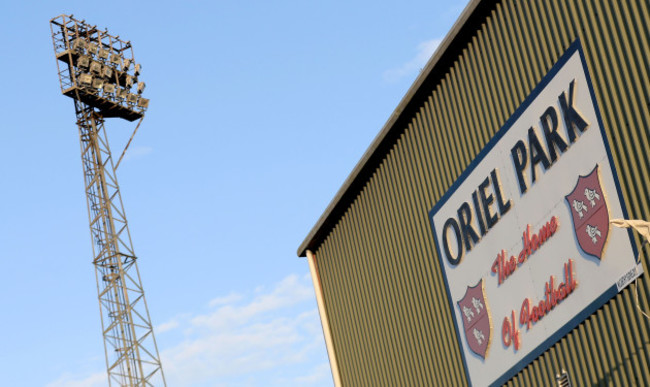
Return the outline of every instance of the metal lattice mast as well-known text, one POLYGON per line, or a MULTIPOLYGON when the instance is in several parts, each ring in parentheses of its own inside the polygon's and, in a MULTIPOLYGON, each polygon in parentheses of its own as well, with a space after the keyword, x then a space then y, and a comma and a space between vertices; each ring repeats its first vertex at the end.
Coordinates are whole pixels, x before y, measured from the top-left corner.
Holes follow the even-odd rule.
MULTIPOLYGON (((124 58, 124 51, 131 49, 130 44, 66 15, 51 20, 52 34, 63 95, 73 97, 80 139, 81 154, 96 277, 109 385, 132 386, 166 385, 134 252, 115 171, 116 167, 110 149, 104 125, 104 117, 119 117, 132 121, 143 117, 149 100, 128 92, 139 72, 139 66, 134 66, 135 73, 128 71, 134 57, 124 58)), ((144 87, 140 82, 137 89, 140 95, 144 87)))

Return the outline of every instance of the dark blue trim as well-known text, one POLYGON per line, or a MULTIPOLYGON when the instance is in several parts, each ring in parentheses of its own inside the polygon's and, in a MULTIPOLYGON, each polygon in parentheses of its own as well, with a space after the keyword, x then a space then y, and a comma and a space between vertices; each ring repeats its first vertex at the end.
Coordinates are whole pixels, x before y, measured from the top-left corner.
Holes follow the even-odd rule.
POLYGON ((459 346, 460 351, 463 364, 463 368, 465 372, 466 378, 470 387, 472 384, 469 375, 466 357, 465 356, 462 343, 462 337, 459 328, 458 320, 456 318, 455 308, 450 292, 446 271, 444 268, 444 258, 439 248, 440 244, 437 237, 433 220, 433 217, 430 211, 429 216, 429 220, 433 231, 435 244, 437 249, 444 281, 448 301, 451 306, 451 315, 454 322, 454 328, 459 346))
MULTIPOLYGON (((449 304, 451 308, 452 317, 467 380, 470 386, 472 385, 467 364, 461 333, 459 329, 453 301, 451 297, 447 273, 445 269, 445 258, 440 248, 440 242, 437 237, 436 230, 433 217, 455 192, 512 126, 567 62, 577 51, 579 53, 593 105, 610 166, 624 218, 629 218, 610 147, 596 99, 593 87, 582 47, 579 39, 576 39, 568 48, 501 128, 479 153, 476 157, 428 213, 430 223, 441 267, 449 304)), ((615 284, 614 284, 580 312, 501 376, 491 385, 502 385, 572 330, 619 292, 615 284)), ((638 251, 634 242, 632 231, 628 228, 628 234, 634 254, 638 257, 638 251)))

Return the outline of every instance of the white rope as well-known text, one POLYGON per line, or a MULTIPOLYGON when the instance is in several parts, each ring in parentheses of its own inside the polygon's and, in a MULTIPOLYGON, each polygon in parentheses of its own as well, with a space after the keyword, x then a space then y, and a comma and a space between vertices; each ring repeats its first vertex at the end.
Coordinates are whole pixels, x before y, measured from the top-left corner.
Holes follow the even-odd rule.
MULTIPOLYGON (((650 315, 643 311, 640 304, 638 292, 638 288, 639 286, 637 282, 640 277, 640 276, 635 279, 634 283, 635 287, 635 300, 637 308, 646 318, 650 320, 650 315)), ((643 243, 641 248, 637 257, 637 262, 640 262, 640 256, 642 251, 645 246, 650 245, 650 243, 646 239, 645 243, 643 243)))

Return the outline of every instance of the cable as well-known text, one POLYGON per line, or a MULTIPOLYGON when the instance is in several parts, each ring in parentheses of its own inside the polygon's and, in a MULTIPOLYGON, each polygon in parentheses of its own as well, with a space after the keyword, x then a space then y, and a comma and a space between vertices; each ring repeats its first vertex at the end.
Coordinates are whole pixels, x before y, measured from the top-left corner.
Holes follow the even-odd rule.
POLYGON ((127 143, 124 150, 123 151, 114 168, 114 170, 118 170, 117 169, 128 148, 140 125, 144 117, 145 116, 142 116, 139 121, 135 129, 127 143))

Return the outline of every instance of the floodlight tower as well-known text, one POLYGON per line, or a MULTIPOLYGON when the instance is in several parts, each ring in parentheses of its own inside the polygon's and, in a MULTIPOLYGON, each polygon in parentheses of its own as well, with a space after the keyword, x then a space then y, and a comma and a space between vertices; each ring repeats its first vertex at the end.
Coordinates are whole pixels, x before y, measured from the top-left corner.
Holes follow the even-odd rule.
POLYGON ((142 67, 134 61, 131 43, 69 15, 61 15, 50 20, 53 43, 62 93, 74 100, 76 119, 80 137, 81 153, 97 284, 109 385, 134 386, 166 385, 134 252, 115 171, 120 161, 114 163, 104 125, 106 117, 118 117, 132 122, 143 118, 150 100, 141 97, 145 84, 137 81, 142 67))

